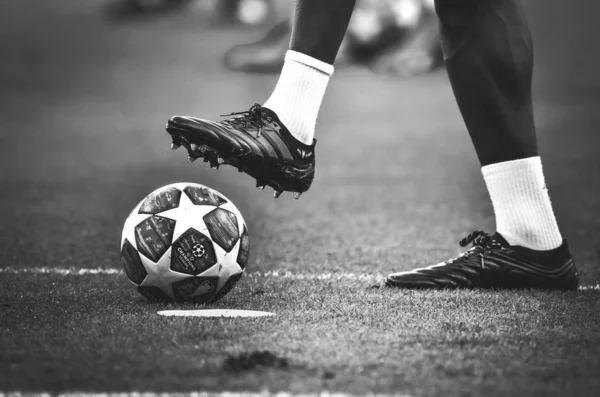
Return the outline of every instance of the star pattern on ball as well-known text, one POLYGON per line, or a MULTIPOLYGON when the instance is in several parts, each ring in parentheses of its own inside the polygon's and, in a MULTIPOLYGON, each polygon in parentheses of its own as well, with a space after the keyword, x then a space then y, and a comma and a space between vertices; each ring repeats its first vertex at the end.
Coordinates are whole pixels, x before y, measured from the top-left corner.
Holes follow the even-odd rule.
POLYGON ((175 228, 173 234, 173 241, 175 241, 185 232, 191 228, 203 233, 208 236, 207 227, 203 220, 204 216, 217 208, 217 207, 210 205, 195 205, 184 192, 181 196, 180 202, 178 207, 173 209, 162 212, 159 215, 176 221, 175 228))
POLYGON ((171 248, 170 246, 161 259, 156 263, 153 262, 140 253, 140 257, 143 265, 147 272, 147 276, 139 286, 154 286, 158 287, 172 299, 174 299, 172 284, 178 281, 191 277, 190 275, 185 274, 173 271, 170 267, 171 248), (169 260, 165 260, 163 259, 169 258, 169 260))

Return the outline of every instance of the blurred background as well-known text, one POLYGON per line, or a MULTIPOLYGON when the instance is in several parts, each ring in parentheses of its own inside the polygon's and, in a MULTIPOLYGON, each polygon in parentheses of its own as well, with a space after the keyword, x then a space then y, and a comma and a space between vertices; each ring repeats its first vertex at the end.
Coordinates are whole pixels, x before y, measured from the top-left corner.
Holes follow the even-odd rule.
MULTIPOLYGON (((200 182, 224 192, 240 207, 253 231, 255 269, 284 268, 300 262, 324 270, 337 269, 343 263, 384 272, 413 267, 441 254, 436 247, 455 246, 457 239, 473 227, 493 229, 493 217, 476 159, 441 64, 435 16, 428 0, 359 0, 322 110, 317 131, 319 158, 315 187, 297 203, 287 197, 275 201, 234 170, 212 171, 202 164, 187 164, 184 154, 170 151, 164 124, 174 113, 212 118, 264 101, 274 87, 289 37, 292 0, 87 0, 7 0, 0 2, 0 176, 1 189, 0 261, 9 266, 117 266, 120 229, 129 210, 150 191, 164 184, 180 181, 200 182), (423 253, 410 252, 411 241, 422 240, 423 253), (340 153, 333 148, 349 140, 355 143, 340 153), (376 133, 379 140, 366 139, 376 133)), ((599 155, 600 99, 599 1, 591 0, 525 0, 536 48, 535 85, 536 115, 547 177, 559 222, 584 266, 583 277, 589 282, 599 281, 596 252, 600 247, 599 155)))

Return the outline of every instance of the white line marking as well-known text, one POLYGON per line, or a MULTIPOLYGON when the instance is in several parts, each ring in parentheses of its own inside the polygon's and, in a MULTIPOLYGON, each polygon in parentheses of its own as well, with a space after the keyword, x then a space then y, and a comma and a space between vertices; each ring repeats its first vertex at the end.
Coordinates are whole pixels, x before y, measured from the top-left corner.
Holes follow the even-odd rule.
MULTIPOLYGON (((266 272, 247 272, 244 277, 259 278, 276 278, 296 280, 327 280, 338 281, 342 280, 357 281, 375 281, 383 278, 384 274, 376 274, 335 272, 312 274, 294 273, 287 271, 270 271, 266 272)), ((120 275, 125 273, 122 269, 110 268, 91 268, 87 269, 67 268, 38 267, 32 268, 19 268, 5 267, 0 269, 0 274, 4 273, 13 274, 38 274, 61 275, 73 275, 77 276, 86 275, 120 275)))
MULTIPOLYGON (((244 277, 257 278, 269 278, 288 279, 296 281, 345 281, 376 282, 381 280, 386 276, 383 274, 375 273, 371 274, 365 273, 333 272, 311 274, 309 273, 295 273, 287 271, 270 271, 266 272, 247 272, 244 277)), ((119 275, 124 274, 124 270, 113 268, 86 268, 82 269, 70 268, 62 268, 42 267, 26 268, 0 267, 0 274, 30 274, 71 275, 77 276, 86 275, 119 275)), ((578 290, 600 290, 600 284, 580 286, 578 290)), ((1 393, 0 397, 3 397, 1 393)))
POLYGON ((269 271, 264 273, 257 272, 255 273, 247 273, 249 277, 279 278, 297 280, 309 280, 307 281, 321 280, 344 281, 342 280, 371 282, 383 279, 385 275, 376 273, 372 274, 362 273, 332 272, 311 274, 307 273, 294 273, 287 271, 269 271))
POLYGON ((0 273, 17 274, 41 274, 64 275, 76 275, 99 274, 103 275, 120 274, 124 273, 122 269, 108 268, 93 268, 89 269, 63 268, 39 267, 33 268, 17 268, 5 267, 0 269, 0 273))

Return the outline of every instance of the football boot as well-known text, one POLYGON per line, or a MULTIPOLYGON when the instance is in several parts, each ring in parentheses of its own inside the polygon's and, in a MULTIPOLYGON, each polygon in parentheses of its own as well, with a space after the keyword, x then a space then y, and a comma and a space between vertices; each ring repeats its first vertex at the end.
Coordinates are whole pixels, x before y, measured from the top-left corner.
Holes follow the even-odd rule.
POLYGON ((283 191, 292 191, 296 199, 311 186, 314 177, 316 140, 310 145, 303 144, 293 136, 272 110, 255 104, 247 111, 228 114, 229 118, 217 122, 186 116, 174 116, 167 123, 166 129, 172 138, 172 149, 184 146, 188 152, 188 160, 193 161, 201 157, 215 169, 224 164, 233 166, 256 179, 257 187, 261 189, 268 185, 274 189, 274 197, 278 198, 283 191))
POLYGON ((511 246, 498 232, 491 236, 483 231, 475 231, 460 241, 462 248, 472 243, 471 248, 455 258, 439 264, 419 269, 391 274, 384 281, 385 286, 392 287, 419 289, 494 288, 510 289, 517 288, 546 289, 578 289, 578 274, 566 240, 558 248, 546 251, 538 251, 519 246, 511 246))

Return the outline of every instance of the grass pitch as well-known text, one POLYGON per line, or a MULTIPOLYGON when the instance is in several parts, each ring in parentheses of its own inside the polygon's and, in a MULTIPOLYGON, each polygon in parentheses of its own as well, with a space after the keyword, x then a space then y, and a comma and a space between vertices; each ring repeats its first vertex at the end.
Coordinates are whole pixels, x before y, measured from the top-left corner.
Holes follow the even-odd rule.
POLYGON ((191 390, 224 391, 318 392, 328 390, 357 394, 398 392, 414 395, 457 395, 467 391, 472 394, 503 395, 514 392, 550 395, 569 393, 585 394, 599 387, 600 346, 599 289, 565 292, 449 291, 439 292, 393 291, 368 288, 363 281, 305 280, 250 274, 245 275, 235 292, 210 308, 230 308, 275 311, 276 317, 260 319, 215 319, 165 318, 155 313, 161 309, 199 308, 196 305, 149 304, 129 286, 125 275, 39 275, 3 274, 2 310, 3 324, 0 346, 4 357, 0 369, 3 374, 2 389, 61 392, 67 390, 119 391, 138 390, 178 392, 191 390), (265 351, 277 359, 242 361, 240 356, 265 351))
MULTIPOLYGON (((224 73, 219 59, 227 47, 248 39, 247 31, 205 29, 186 16, 119 24, 101 19, 103 2, 56 1, 14 6, 10 12, 0 12, 0 43, 5 60, 1 62, 0 175, 0 308, 0 392, 251 391, 398 393, 420 396, 511 395, 596 395, 600 385, 599 284, 600 179, 595 174, 600 156, 597 74, 571 73, 564 84, 548 59, 554 59, 561 41, 542 42, 536 85, 536 113, 547 181, 561 229, 571 245, 585 289, 570 292, 508 291, 417 292, 368 288, 387 273, 439 262, 458 253, 457 240, 477 227, 493 231, 493 214, 476 160, 444 73, 411 80, 384 79, 358 69, 338 70, 330 86, 319 122, 316 183, 298 202, 285 193, 278 201, 231 168, 212 171, 202 164, 188 164, 183 153, 171 152, 163 124, 173 113, 210 117, 244 108, 267 97, 277 78, 224 73), (247 273, 229 296, 211 307, 273 311, 278 316, 265 319, 218 319, 166 318, 155 314, 160 310, 198 306, 149 304, 133 290, 120 270, 118 247, 122 224, 133 206, 156 187, 178 181, 201 182, 226 194, 243 212, 251 234, 251 258, 247 273), (97 274, 38 273, 39 269, 107 269, 97 274), (279 277, 272 272, 307 276, 279 277)), ((534 21, 534 38, 545 32, 543 24, 534 21)), ((550 23, 546 31, 553 35, 562 24, 550 23)), ((582 46, 568 46, 571 56, 582 46)))

